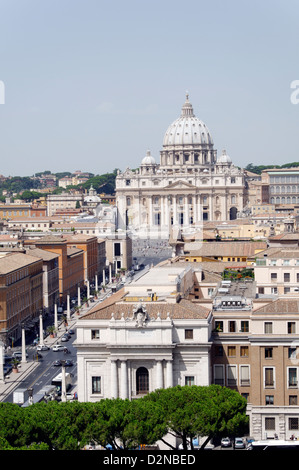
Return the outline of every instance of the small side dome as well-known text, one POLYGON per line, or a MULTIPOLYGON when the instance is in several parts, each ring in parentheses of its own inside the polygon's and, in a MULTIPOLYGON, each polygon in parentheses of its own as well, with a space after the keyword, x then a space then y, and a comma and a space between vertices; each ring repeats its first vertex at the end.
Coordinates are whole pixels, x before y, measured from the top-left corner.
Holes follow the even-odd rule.
POLYGON ((142 160, 141 164, 144 165, 155 165, 156 163, 155 159, 154 158, 151 154, 150 150, 148 150, 146 155, 142 160))
POLYGON ((233 162, 232 161, 230 157, 226 154, 226 150, 224 150, 223 149, 222 154, 217 160, 217 163, 225 163, 229 164, 233 162))

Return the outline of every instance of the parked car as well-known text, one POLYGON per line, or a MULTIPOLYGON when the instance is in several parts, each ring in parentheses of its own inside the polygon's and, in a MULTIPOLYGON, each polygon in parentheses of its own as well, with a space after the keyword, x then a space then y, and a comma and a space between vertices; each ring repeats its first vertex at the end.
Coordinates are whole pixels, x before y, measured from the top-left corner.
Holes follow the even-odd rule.
POLYGON ((48 346, 44 345, 37 345, 37 351, 45 351, 50 349, 48 346))
MULTIPOLYGON (((22 352, 20 351, 15 351, 12 355, 13 358, 22 359, 22 352)), ((26 350, 26 357, 28 357, 28 354, 26 350)))
POLYGON ((70 329, 69 328, 68 333, 70 335, 72 335, 76 332, 74 330, 70 329))
POLYGON ((62 351, 64 350, 64 346, 62 345, 57 344, 53 346, 52 350, 57 352, 58 351, 62 351))
POLYGON ((67 360, 66 359, 65 364, 66 367, 73 366, 73 362, 71 360, 67 360))
POLYGON ((235 438, 235 440, 234 445, 235 449, 241 448, 245 448, 245 444, 242 438, 235 438))
POLYGON ((53 362, 53 366, 61 366, 62 364, 60 360, 57 360, 53 362))
POLYGON ((232 445, 232 443, 229 437, 225 437, 221 439, 221 447, 231 447, 232 445))
POLYGON ((62 335, 61 341, 63 342, 67 342, 69 340, 69 336, 65 335, 63 337, 62 335))

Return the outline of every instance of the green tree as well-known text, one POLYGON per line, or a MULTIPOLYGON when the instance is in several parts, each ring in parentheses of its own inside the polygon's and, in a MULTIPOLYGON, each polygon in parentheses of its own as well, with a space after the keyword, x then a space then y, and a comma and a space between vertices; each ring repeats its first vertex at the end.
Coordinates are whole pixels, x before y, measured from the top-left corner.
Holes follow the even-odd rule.
MULTIPOLYGON (((247 401, 237 392, 227 388, 215 385, 208 386, 178 386, 166 389, 160 389, 147 395, 144 399, 154 401, 160 403, 164 418, 167 423, 169 433, 177 438, 182 440, 183 447, 186 451, 190 444, 192 449, 192 441, 196 436, 206 437, 202 447, 206 445, 209 440, 215 437, 220 437, 224 435, 233 435, 245 430, 248 420, 246 413, 246 409, 247 401)), ((163 442, 172 447, 167 441, 163 438, 163 442)))

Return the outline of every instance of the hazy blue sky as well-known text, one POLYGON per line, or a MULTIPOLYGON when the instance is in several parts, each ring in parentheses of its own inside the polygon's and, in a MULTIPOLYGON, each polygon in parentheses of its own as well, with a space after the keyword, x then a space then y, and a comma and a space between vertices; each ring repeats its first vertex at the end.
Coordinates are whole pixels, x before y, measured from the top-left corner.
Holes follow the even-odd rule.
POLYGON ((236 165, 245 166, 249 163, 269 164, 299 161, 299 105, 292 104, 290 82, 299 79, 299 0, 190 0, 185 2, 174 0, 0 0, 0 79, 5 85, 5 104, 0 105, 0 174, 28 176, 47 169, 53 172, 82 170, 100 174, 117 168, 138 167, 148 148, 158 162, 164 134, 167 128, 180 114, 188 89, 196 116, 205 122, 211 133, 219 155, 224 147, 236 165))

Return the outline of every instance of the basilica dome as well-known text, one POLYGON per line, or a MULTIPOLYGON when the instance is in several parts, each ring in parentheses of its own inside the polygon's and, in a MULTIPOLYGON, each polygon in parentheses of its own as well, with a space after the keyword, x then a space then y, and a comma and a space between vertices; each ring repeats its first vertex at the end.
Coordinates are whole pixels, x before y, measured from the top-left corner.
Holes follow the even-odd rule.
POLYGON ((163 147, 184 146, 194 146, 198 147, 203 146, 213 146, 213 141, 209 130, 205 124, 194 115, 192 104, 189 101, 189 97, 187 93, 186 100, 182 108, 181 116, 172 123, 168 128, 164 136, 163 143, 163 147))

